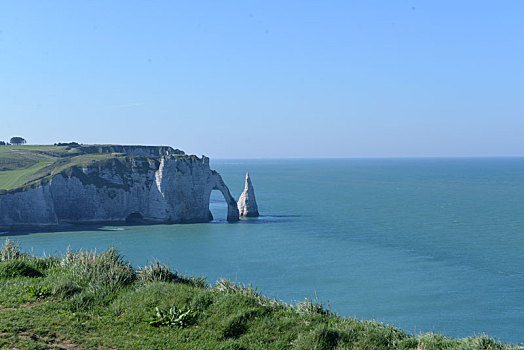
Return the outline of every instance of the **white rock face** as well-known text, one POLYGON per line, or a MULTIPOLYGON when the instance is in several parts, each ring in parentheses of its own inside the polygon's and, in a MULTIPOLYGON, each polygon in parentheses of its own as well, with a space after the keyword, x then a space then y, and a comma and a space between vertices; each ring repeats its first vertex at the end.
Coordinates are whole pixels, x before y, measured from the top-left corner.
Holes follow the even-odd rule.
POLYGON ((254 189, 250 178, 248 173, 246 173, 245 187, 237 203, 238 210, 240 216, 253 217, 258 217, 259 215, 258 208, 255 197, 254 189))
POLYGON ((175 155, 164 155, 157 158, 145 157, 126 157, 124 161, 116 160, 107 164, 95 164, 84 168, 73 167, 56 175, 45 185, 24 191, 10 192, 0 195, 0 230, 23 228, 58 226, 64 224, 125 222, 168 223, 204 222, 214 219, 209 210, 209 200, 212 189, 221 191, 228 205, 227 221, 238 221, 239 214, 237 204, 219 174, 209 168, 209 157, 179 157, 175 155))

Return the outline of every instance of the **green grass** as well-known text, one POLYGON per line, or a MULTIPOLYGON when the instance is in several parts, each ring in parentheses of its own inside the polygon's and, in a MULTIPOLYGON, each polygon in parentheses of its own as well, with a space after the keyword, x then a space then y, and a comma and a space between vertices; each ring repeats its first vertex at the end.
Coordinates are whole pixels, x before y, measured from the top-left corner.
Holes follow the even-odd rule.
POLYGON ((35 349, 66 348, 165 349, 479 349, 517 349, 518 347, 500 343, 486 336, 478 336, 460 339, 454 339, 431 333, 411 335, 397 328, 373 321, 364 321, 336 316, 317 303, 310 301, 292 305, 264 297, 251 288, 223 280, 212 286, 206 284, 203 279, 184 276, 157 262, 138 270, 133 269, 116 250, 111 249, 103 253, 84 251, 77 252, 69 251, 63 256, 36 257, 21 253, 16 245, 8 241, 0 251, 0 271, 9 270, 9 275, 0 275, 0 348, 35 349))
MULTIPOLYGON (((22 146, 0 146, 0 194, 10 191, 18 191, 36 187, 47 182, 52 176, 68 170, 71 174, 71 167, 83 167, 93 165, 106 161, 106 163, 101 163, 102 167, 108 165, 107 161, 116 160, 125 167, 129 165, 129 157, 125 154, 117 152, 122 151, 121 146, 111 145, 84 145, 76 147, 45 145, 26 145, 22 146)), ((158 149, 166 149, 169 147, 158 146, 158 149)), ((187 157, 181 154, 177 157, 187 157)))
MULTIPOLYGON (((0 146, 0 190, 11 190, 36 183, 40 182, 60 170, 67 168, 67 164, 74 165, 80 163, 79 158, 83 157, 78 150, 66 147, 62 147, 46 145, 38 146, 33 145, 29 146, 0 146)), ((94 155, 85 155, 85 157, 91 157, 94 155)))
POLYGON ((0 171, 0 189, 5 189, 7 190, 15 188, 20 185, 30 182, 38 178, 39 174, 45 172, 45 169, 54 163, 53 159, 49 161, 39 161, 35 164, 26 167, 22 167, 15 170, 5 171, 0 171))

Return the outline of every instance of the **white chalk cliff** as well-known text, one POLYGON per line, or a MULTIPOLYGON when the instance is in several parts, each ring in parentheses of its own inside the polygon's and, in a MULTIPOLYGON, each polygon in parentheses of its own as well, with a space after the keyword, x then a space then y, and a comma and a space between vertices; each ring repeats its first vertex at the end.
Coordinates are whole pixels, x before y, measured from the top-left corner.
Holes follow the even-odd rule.
POLYGON ((83 166, 72 166, 52 176, 49 181, 34 188, 12 191, 0 195, 0 229, 8 229, 57 226, 62 224, 128 222, 164 223, 206 222, 213 219, 209 207, 211 190, 220 190, 228 206, 227 221, 238 221, 239 214, 236 203, 220 175, 209 168, 209 157, 183 156, 167 153, 151 156, 146 148, 143 152, 116 158, 83 166))
POLYGON ((254 189, 250 178, 248 173, 246 173, 245 186, 244 190, 238 200, 237 205, 240 216, 253 217, 258 217, 259 215, 257 203, 255 197, 254 189))

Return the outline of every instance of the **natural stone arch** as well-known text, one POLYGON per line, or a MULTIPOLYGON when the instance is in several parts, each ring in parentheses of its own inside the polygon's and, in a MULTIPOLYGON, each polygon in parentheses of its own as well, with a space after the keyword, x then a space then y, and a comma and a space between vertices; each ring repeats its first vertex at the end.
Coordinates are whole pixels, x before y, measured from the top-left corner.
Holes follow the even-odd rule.
MULTIPOLYGON (((227 222, 234 222, 239 221, 239 213, 236 200, 233 197, 221 177, 218 173, 214 172, 215 182, 214 186, 211 190, 217 190, 221 192, 226 202, 228 208, 227 215, 227 222)), ((210 213, 210 217, 212 217, 211 212, 210 213)))

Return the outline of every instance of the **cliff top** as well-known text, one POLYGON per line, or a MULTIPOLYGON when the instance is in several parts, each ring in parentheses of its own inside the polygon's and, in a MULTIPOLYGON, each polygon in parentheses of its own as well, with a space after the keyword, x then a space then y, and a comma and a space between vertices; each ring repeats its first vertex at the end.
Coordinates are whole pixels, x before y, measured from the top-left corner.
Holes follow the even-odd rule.
POLYGON ((74 143, 65 144, 47 145, 0 146, 0 194, 7 191, 16 190, 37 184, 43 180, 73 166, 83 166, 107 160, 131 157, 140 157, 157 158, 168 155, 173 155, 179 157, 187 157, 183 151, 167 146, 110 145, 81 145, 74 143))
POLYGON ((171 348, 192 348, 217 349, 221 348, 242 349, 262 348, 273 349, 447 349, 522 349, 522 347, 503 344, 483 334, 460 339, 453 339, 437 333, 411 334, 398 328, 375 321, 361 321, 354 318, 340 318, 321 303, 307 299, 302 302, 290 304, 266 297, 250 287, 223 279, 212 285, 206 283, 205 278, 185 276, 156 261, 136 271, 116 249, 110 249, 103 253, 88 251, 69 251, 63 256, 49 255, 37 257, 21 251, 15 243, 6 240, 0 249, 0 293, 0 327, 2 334, 0 345, 6 348, 171 348))

